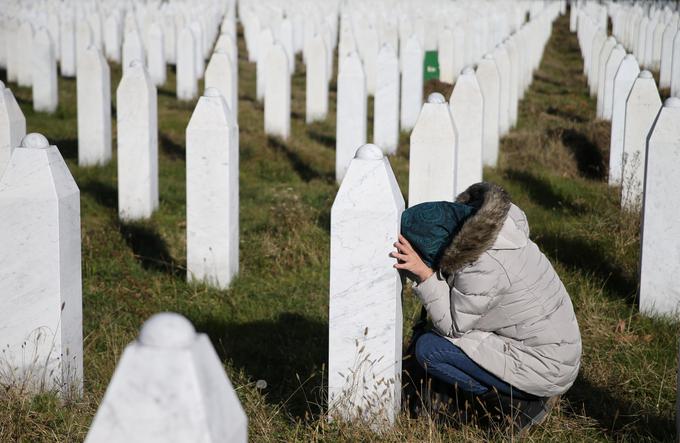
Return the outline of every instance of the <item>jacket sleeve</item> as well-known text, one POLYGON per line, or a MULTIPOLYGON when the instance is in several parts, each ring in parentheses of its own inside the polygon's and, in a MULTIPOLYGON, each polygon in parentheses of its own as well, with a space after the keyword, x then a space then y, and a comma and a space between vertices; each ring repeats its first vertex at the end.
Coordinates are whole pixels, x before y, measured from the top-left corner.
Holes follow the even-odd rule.
POLYGON ((499 302, 498 294, 509 287, 509 280, 503 268, 497 261, 490 257, 485 257, 473 264, 457 272, 451 280, 451 286, 435 274, 417 286, 415 292, 427 310, 436 331, 444 336, 455 337, 474 329, 481 318, 499 302))

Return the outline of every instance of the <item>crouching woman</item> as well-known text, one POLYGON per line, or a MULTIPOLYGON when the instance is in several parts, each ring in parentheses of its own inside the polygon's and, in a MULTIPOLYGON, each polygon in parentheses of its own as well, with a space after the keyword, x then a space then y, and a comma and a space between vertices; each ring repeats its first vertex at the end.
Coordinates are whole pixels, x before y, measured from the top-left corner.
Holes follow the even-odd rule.
POLYGON ((527 218, 500 186, 479 182, 467 189, 455 202, 434 202, 417 205, 405 211, 402 218, 402 234, 392 255, 399 260, 395 267, 408 273, 417 283, 414 290, 432 321, 433 331, 423 334, 416 343, 416 357, 430 377, 455 387, 457 391, 483 403, 496 398, 513 417, 515 428, 520 431, 543 420, 558 397, 572 386, 579 370, 581 351, 580 332, 569 295, 549 261, 530 238, 527 218))

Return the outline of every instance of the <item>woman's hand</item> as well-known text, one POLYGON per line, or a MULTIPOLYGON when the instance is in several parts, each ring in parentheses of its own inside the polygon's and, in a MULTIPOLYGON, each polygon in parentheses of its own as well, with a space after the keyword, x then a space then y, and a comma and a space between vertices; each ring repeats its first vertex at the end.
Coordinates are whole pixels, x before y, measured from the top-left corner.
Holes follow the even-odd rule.
POLYGON ((433 270, 426 265, 403 235, 399 235, 399 241, 393 244, 397 248, 397 252, 392 252, 390 255, 398 260, 398 263, 394 265, 394 268, 407 271, 414 275, 418 280, 418 284, 428 278, 433 274, 433 270))

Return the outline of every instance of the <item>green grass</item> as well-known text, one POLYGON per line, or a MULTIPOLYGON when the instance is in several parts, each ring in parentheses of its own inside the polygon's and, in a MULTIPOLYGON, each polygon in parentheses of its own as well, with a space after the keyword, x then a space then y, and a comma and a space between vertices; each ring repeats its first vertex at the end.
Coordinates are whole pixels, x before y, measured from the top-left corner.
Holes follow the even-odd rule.
MULTIPOLYGON (((331 83, 331 111, 326 121, 308 125, 304 122, 304 67, 299 61, 293 81, 291 140, 284 142, 263 135, 263 106, 255 101, 255 66, 244 59, 245 49, 240 38, 239 91, 241 226, 241 273, 227 292, 185 283, 185 185, 184 132, 195 103, 180 103, 174 97, 175 74, 169 69, 167 84, 159 90, 160 170, 160 210, 148 221, 124 225, 117 218, 116 163, 94 169, 77 167, 75 81, 60 78, 60 108, 52 117, 31 111, 30 90, 10 85, 26 116, 29 131, 43 133, 60 148, 81 190, 85 367, 85 394, 82 400, 62 406, 51 393, 28 399, 10 392, 0 395, 0 441, 82 441, 125 345, 134 339, 143 321, 157 311, 177 311, 188 317, 199 331, 209 334, 247 411, 251 441, 480 441, 507 438, 502 432, 481 430, 469 425, 445 427, 427 419, 410 420, 403 416, 393 430, 378 436, 363 427, 327 423, 324 414, 324 373, 327 356, 327 329, 330 208, 337 190, 334 179, 335 113, 335 82, 331 83), (266 389, 257 390, 255 381, 267 380, 266 389)), ((568 19, 562 16, 556 24, 543 61, 520 108, 518 127, 502 140, 499 169, 485 171, 485 177, 506 187, 529 218, 533 237, 556 266, 573 299, 584 340, 581 375, 546 424, 532 431, 530 439, 540 441, 622 440, 627 441, 672 440, 675 387, 678 322, 648 319, 637 314, 636 298, 639 249, 639 215, 620 213, 618 191, 606 185, 609 126, 594 119, 594 101, 588 96, 575 37, 568 32, 568 19)), ((408 185, 408 134, 402 134, 399 153, 390 159, 404 194, 408 185)), ((411 324, 419 309, 408 290, 405 296, 405 327, 411 324)), ((112 66, 112 98, 119 80, 120 66, 112 66)), ((427 84, 426 90, 450 90, 450 84, 427 84)))

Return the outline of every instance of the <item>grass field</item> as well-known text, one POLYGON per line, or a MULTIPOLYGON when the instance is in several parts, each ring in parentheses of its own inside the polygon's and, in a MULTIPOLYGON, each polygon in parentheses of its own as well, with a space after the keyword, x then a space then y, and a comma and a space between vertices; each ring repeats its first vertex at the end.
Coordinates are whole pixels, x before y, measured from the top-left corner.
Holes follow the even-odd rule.
MULTIPOLYGON (((266 137, 263 132, 263 107, 255 99, 255 66, 247 62, 241 38, 239 76, 241 273, 227 292, 185 283, 185 183, 184 132, 195 103, 181 103, 175 100, 173 71, 158 95, 160 142, 160 210, 148 221, 123 225, 117 218, 116 162, 100 168, 78 168, 75 81, 60 78, 60 108, 51 116, 32 112, 30 90, 10 84, 24 112, 29 132, 41 132, 61 150, 81 190, 85 375, 85 393, 83 399, 63 406, 52 393, 29 398, 10 390, 0 394, 0 441, 82 441, 125 345, 134 339, 142 322, 157 311, 176 311, 188 317, 199 331, 209 334, 247 411, 251 441, 481 441, 507 438, 501 431, 484 431, 468 425, 444 427, 428 419, 410 420, 403 416, 393 430, 378 436, 363 427, 327 423, 324 417, 324 373, 327 356, 327 325, 330 210, 337 188, 334 178, 335 142, 335 82, 331 86, 331 111, 325 123, 304 124, 304 66, 298 62, 292 90, 292 134, 288 143, 266 137), (266 380, 267 388, 256 389, 256 380, 266 380)), ((556 23, 543 60, 520 107, 518 127, 502 140, 499 168, 485 171, 485 179, 501 183, 528 215, 533 238, 554 263, 572 297, 583 336, 583 356, 580 377, 548 421, 528 436, 534 441, 648 441, 673 439, 678 322, 645 318, 637 314, 637 266, 639 254, 639 215, 620 213, 618 190, 606 186, 609 138, 608 122, 595 121, 594 101, 588 96, 575 36, 568 32, 568 18, 562 16, 556 23)), ((408 134, 402 134, 399 153, 390 160, 404 194, 408 186, 408 134)), ((405 324, 410 326, 419 309, 408 290, 405 296, 405 324)), ((120 78, 120 66, 112 66, 112 93, 115 117, 115 90, 120 78)), ((429 84, 428 90, 451 89, 444 84, 429 84)))

